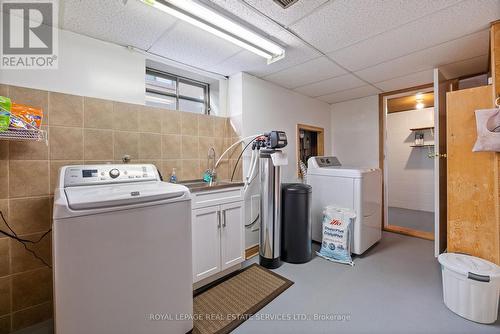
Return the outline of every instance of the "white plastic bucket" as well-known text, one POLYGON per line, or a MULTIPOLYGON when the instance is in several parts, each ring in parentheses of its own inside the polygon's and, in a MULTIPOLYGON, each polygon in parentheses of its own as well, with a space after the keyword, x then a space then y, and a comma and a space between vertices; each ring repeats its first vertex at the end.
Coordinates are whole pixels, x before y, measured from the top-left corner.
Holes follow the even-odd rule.
POLYGON ((500 267, 493 263, 479 258, 463 254, 451 253, 445 253, 438 256, 438 260, 441 264, 442 274, 444 303, 450 310, 463 317, 472 321, 488 324, 493 323, 497 320, 500 291, 500 267))

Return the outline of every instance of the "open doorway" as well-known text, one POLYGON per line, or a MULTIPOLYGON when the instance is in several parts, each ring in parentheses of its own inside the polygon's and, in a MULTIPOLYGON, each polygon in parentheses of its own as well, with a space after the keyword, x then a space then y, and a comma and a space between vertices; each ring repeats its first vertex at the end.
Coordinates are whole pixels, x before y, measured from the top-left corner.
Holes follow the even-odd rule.
POLYGON ((435 171, 434 161, 435 155, 434 124, 434 94, 432 85, 426 85, 384 95, 382 100, 383 112, 383 151, 384 187, 384 229, 417 237, 433 240, 435 233, 435 179, 434 175, 435 171))
POLYGON ((317 156, 324 156, 324 129, 319 127, 301 124, 297 124, 297 146, 298 176, 303 178, 300 166, 302 164, 307 167, 307 162, 310 157, 317 156))

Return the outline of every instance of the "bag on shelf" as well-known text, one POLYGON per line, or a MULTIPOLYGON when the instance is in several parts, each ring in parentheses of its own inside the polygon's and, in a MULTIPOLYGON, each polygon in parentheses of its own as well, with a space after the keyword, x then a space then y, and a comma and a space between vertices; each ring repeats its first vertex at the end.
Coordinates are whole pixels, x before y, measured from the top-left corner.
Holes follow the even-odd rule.
POLYGON ((9 127, 10 121, 10 117, 11 113, 10 112, 12 103, 10 99, 6 97, 2 96, 0 96, 0 132, 2 132, 6 131, 9 127))
POLYGON ((16 103, 12 103, 11 112, 12 116, 10 120, 10 127, 18 129, 30 129, 35 128, 40 129, 41 124, 43 116, 43 112, 42 109, 16 103))
POLYGON ((321 250, 316 254, 330 261, 353 265, 351 254, 352 223, 354 218, 356 218, 356 214, 353 210, 349 209, 332 206, 327 206, 323 212, 323 219, 322 223, 323 227, 322 243, 321 250))

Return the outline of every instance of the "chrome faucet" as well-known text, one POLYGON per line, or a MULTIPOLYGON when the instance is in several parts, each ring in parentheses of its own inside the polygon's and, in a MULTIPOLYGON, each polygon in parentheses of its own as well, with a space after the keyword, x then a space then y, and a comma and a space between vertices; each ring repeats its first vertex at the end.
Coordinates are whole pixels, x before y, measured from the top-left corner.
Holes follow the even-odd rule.
POLYGON ((216 181, 216 165, 215 167, 216 159, 216 155, 215 150, 212 146, 208 149, 207 158, 207 168, 206 172, 210 177, 210 185, 211 187, 212 183, 216 181), (210 164, 210 160, 212 160, 211 166, 210 164))

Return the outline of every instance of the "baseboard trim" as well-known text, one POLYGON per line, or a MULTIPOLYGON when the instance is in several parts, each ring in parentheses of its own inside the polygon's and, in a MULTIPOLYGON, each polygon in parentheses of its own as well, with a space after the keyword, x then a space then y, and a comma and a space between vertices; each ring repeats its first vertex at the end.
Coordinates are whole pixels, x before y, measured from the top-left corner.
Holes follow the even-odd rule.
POLYGON ((433 241, 434 239, 434 234, 429 232, 420 231, 407 228, 398 226, 391 225, 389 226, 385 226, 383 231, 387 231, 415 237, 419 238, 433 241))
POLYGON ((245 252, 245 259, 248 259, 253 257, 259 254, 259 244, 252 246, 246 249, 245 252))

